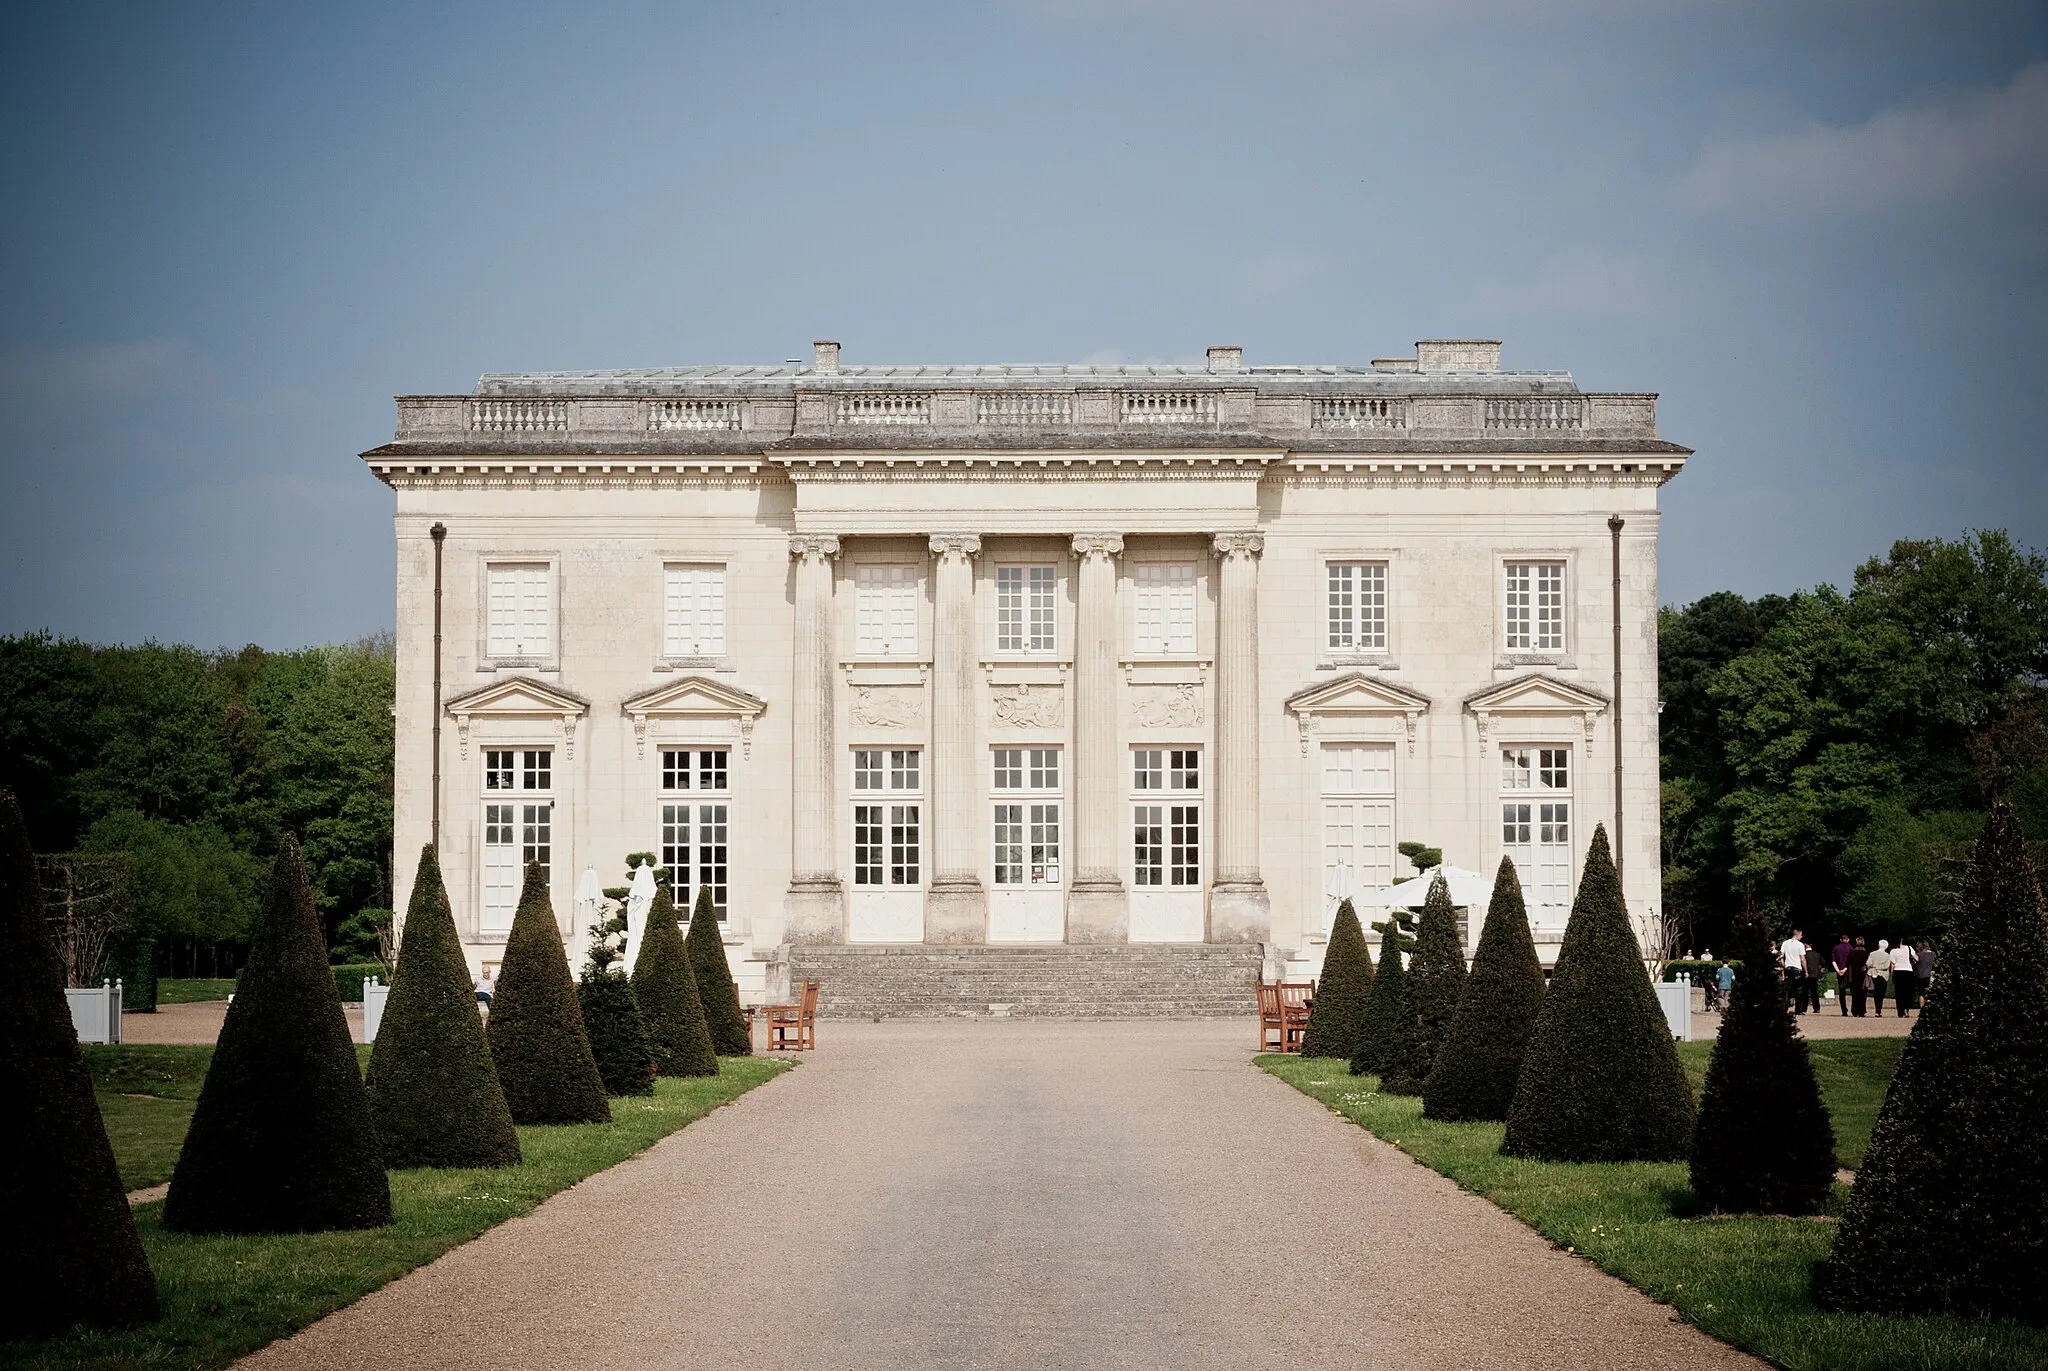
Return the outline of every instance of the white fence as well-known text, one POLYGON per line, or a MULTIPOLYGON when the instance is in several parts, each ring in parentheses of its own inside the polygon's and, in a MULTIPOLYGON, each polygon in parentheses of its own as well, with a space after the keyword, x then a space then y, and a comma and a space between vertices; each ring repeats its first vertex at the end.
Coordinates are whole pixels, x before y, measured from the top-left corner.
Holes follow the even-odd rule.
POLYGON ((104 981, 100 987, 66 988, 65 992, 78 1040, 82 1043, 120 1043, 122 1039, 122 1005, 123 987, 120 981, 104 981))
POLYGON ((1661 1007, 1675 1038, 1681 1041, 1694 1041, 1691 1005, 1692 984, 1688 978, 1682 977, 1675 981, 1657 981, 1654 986, 1661 1007))
POLYGON ((373 976, 366 977, 363 983, 363 1042, 370 1043, 375 1041, 389 993, 390 987, 373 976))

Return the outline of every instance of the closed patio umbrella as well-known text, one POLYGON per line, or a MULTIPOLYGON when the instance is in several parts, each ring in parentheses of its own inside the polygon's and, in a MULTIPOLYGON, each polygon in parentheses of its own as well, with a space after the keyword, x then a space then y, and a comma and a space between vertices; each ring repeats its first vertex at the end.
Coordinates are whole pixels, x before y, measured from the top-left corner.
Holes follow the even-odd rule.
POLYGON ((635 868, 627 900, 627 943, 625 953, 625 970, 630 975, 636 962, 646 928, 648 912, 657 892, 651 863, 644 862, 635 868))

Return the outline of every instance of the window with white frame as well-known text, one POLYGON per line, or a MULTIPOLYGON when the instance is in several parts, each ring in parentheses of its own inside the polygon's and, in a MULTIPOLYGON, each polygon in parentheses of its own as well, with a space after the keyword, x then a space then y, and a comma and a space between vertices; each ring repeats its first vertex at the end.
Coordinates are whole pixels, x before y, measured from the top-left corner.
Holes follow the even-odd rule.
POLYGON ((1049 654, 1055 651, 1057 568, 1051 565, 999 565, 996 570, 997 614, 997 650, 1002 653, 1049 654))
POLYGON ((1199 749, 1132 748, 1134 884, 1141 887, 1198 888, 1201 883, 1201 769, 1199 749))
POLYGON ((1190 563, 1137 563, 1134 568, 1137 655, 1150 656, 1188 656, 1196 652, 1196 601, 1195 566, 1190 563))
POLYGON ((1564 651, 1563 562, 1512 562, 1505 564, 1505 646, 1508 651, 1557 652, 1564 651))
POLYGON ((1331 562, 1327 564, 1327 648, 1339 652, 1384 652, 1387 648, 1387 565, 1382 562, 1331 562))
POLYGON ((917 619, 918 567, 909 564, 859 564, 854 567, 856 652, 864 656, 915 656, 917 649, 917 619))
POLYGON ((1501 748, 1501 804, 1503 853, 1514 862, 1533 924, 1562 928, 1571 900, 1571 751, 1569 747, 1509 746, 1501 748))
POLYGON ((701 891, 708 891, 718 920, 726 920, 729 902, 731 810, 729 748, 665 748, 661 750, 661 797, 658 802, 661 865, 669 870, 672 899, 685 916, 693 912, 701 891))
POLYGON ((552 655, 552 571, 549 563, 490 563, 486 568, 487 596, 487 657, 496 660, 538 660, 552 655))
POLYGON ((921 882, 921 752, 916 749, 856 749, 854 753, 853 854, 853 877, 856 888, 917 888, 921 882))
POLYGON ((494 933, 508 932, 523 884, 525 864, 538 863, 546 874, 552 866, 552 749, 486 749, 482 753, 484 774, 482 900, 481 932, 494 933))
POLYGON ((725 649, 725 618, 726 568, 721 564, 671 564, 664 567, 664 655, 671 658, 723 656, 725 649))
POLYGON ((1324 915, 1326 928, 1341 902, 1389 886, 1395 877, 1394 802, 1394 748, 1388 743, 1326 743, 1321 752, 1326 905, 1324 915))
POLYGON ((1060 884, 1062 859, 1061 749, 1056 747, 997 747, 992 750, 992 831, 995 885, 1003 886, 1057 888, 1060 884))

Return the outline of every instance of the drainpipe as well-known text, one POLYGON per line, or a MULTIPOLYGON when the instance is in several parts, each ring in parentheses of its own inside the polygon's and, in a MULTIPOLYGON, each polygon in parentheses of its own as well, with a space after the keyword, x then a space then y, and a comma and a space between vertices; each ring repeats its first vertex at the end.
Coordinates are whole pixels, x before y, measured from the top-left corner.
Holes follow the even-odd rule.
POLYGON ((438 859, 441 818, 442 707, 442 644, 443 550, 447 529, 443 523, 435 522, 430 531, 434 546, 434 587, 432 757, 431 820, 431 840, 438 859))
POLYGON ((1621 536, 1625 521, 1618 515, 1612 515, 1607 522, 1612 544, 1612 635, 1613 654, 1612 711, 1614 764, 1614 853, 1618 877, 1624 869, 1623 844, 1624 815, 1623 800, 1624 762, 1622 747, 1622 681, 1621 536))

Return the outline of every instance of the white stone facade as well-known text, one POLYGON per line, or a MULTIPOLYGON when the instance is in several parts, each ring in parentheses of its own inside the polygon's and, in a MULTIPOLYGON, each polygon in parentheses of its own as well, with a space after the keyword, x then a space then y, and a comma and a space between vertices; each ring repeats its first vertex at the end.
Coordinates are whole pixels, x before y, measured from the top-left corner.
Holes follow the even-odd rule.
POLYGON ((682 896, 708 882, 723 896, 728 945, 748 994, 769 992, 781 949, 798 942, 1238 941, 1264 944, 1272 967, 1314 968, 1337 896, 1407 872, 1392 844, 1413 838, 1489 875, 1505 851, 1522 867, 1539 944, 1551 956, 1592 825, 1616 826, 1614 519, 1619 518, 1621 853, 1631 912, 1648 922, 1659 900, 1656 680, 1657 492, 1689 455, 1656 435, 1654 396, 1582 394, 1568 374, 1500 372, 1497 343, 1452 340, 1367 367, 1245 367, 1236 349, 1212 349, 1208 367, 841 367, 837 345, 819 345, 814 366, 486 376, 472 396, 400 397, 397 440, 363 456, 398 495, 397 840, 398 902, 435 820, 435 564, 441 554, 439 836, 450 898, 473 965, 496 961, 521 860, 543 848, 571 955, 584 943, 573 894, 586 867, 618 886, 629 851, 689 858, 682 896))

